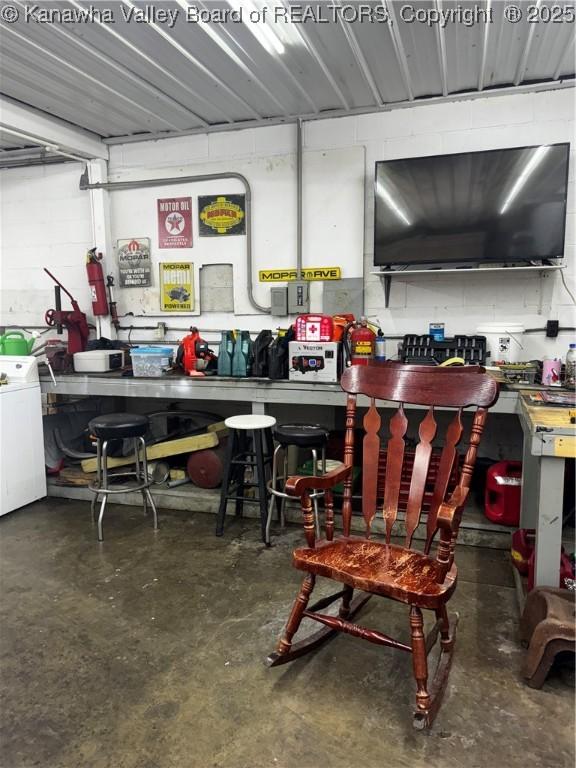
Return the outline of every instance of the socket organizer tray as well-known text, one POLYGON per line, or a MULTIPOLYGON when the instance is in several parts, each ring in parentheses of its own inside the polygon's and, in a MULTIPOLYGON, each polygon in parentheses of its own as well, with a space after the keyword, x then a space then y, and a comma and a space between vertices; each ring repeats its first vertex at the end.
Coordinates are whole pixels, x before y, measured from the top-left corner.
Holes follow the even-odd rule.
POLYGON ((449 359, 456 357, 462 358, 469 365, 485 365, 487 356, 486 347, 486 336, 470 336, 460 335, 440 341, 435 339, 432 335, 410 335, 404 335, 400 357, 403 363, 427 365, 438 365, 449 359))

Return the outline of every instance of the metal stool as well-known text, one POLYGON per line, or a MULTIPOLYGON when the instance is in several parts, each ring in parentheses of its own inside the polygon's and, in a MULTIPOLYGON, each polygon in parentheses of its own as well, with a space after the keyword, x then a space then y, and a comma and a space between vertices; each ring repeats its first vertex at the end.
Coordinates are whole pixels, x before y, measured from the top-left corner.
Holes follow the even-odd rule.
POLYGON ((149 418, 143 415, 124 413, 114 413, 100 416, 91 420, 89 424, 90 432, 96 437, 97 453, 97 482, 88 486, 95 494, 91 504, 92 516, 95 520, 95 508, 99 494, 103 496, 97 521, 98 529, 98 540, 103 541, 102 523, 108 495, 137 491, 142 493, 145 515, 147 511, 147 502, 152 509, 154 530, 158 529, 157 511, 149 488, 151 481, 148 476, 148 469, 144 436, 149 426, 149 418), (108 470, 107 461, 108 441, 125 438, 132 438, 134 447, 135 471, 115 474, 111 477, 131 477, 136 479, 136 484, 127 487, 117 488, 109 488, 108 483, 108 470))
MULTIPOLYGON (((278 484, 281 480, 283 488, 287 478, 288 447, 293 446, 309 450, 312 454, 313 466, 313 475, 317 475, 318 459, 318 451, 321 451, 321 458, 322 474, 326 473, 326 447, 330 433, 319 425, 305 424, 285 424, 275 427, 274 436, 278 444, 274 452, 272 466, 272 478, 268 486, 270 498, 266 526, 265 538, 266 544, 270 547, 270 528, 274 507, 278 499, 281 499, 280 510, 280 520, 283 528, 285 521, 285 510, 286 500, 290 497, 282 490, 278 490, 278 484), (283 474, 278 476, 278 455, 280 451, 284 451, 283 474)), ((319 536, 318 503, 318 498, 323 496, 323 491, 316 491, 310 494, 314 506, 315 522, 317 536, 319 536)))
POLYGON ((216 536, 223 536, 224 525, 228 499, 234 499, 236 503, 235 510, 236 516, 241 516, 244 501, 259 503, 262 539, 266 543, 267 503, 266 469, 272 462, 273 447, 272 428, 276 423, 275 418, 265 415, 254 415, 250 414, 230 417, 225 420, 225 424, 229 431, 220 502, 216 526, 216 536), (245 473, 248 467, 256 470, 256 481, 246 481, 245 473), (254 498, 245 497, 245 489, 251 487, 258 488, 258 496, 254 498))

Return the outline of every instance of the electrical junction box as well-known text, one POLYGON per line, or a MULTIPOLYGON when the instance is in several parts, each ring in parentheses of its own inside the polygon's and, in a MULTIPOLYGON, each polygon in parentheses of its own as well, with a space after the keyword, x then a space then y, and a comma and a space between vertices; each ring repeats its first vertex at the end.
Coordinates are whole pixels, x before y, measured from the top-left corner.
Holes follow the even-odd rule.
POLYGON ((304 342, 289 342, 289 380, 308 382, 338 383, 339 346, 337 342, 308 343, 304 342))
POLYGON ((271 316, 288 316, 288 291, 287 287, 273 287, 271 290, 271 316))
POLYGON ((288 282, 288 314, 301 314, 309 312, 310 307, 309 290, 309 283, 302 281, 288 282))

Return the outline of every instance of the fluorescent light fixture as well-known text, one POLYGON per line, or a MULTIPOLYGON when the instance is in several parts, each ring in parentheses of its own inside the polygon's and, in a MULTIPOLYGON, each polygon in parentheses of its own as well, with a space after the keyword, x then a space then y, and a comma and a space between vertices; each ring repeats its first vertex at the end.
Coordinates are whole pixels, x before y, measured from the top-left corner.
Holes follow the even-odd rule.
POLYGON ((268 53, 282 55, 285 51, 285 47, 281 40, 277 37, 264 20, 262 10, 256 7, 252 0, 228 0, 229 5, 235 10, 242 12, 242 20, 249 30, 268 53), (255 17, 260 17, 262 21, 252 21, 250 17, 251 13, 255 17))
POLYGON ((505 200, 500 211, 500 215, 505 213, 526 183, 529 177, 540 163, 550 149, 550 146, 541 146, 535 149, 527 163, 517 179, 505 200))
POLYGON ((392 197, 386 188, 385 188, 379 180, 376 185, 377 193, 384 201, 393 212, 397 215, 400 220, 408 226, 412 225, 406 214, 397 204, 392 197))

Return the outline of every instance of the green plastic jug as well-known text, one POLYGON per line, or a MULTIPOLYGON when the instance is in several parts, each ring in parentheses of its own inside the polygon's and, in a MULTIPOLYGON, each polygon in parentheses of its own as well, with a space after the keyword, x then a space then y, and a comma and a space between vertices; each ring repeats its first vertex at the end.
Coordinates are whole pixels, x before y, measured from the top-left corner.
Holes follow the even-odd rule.
POLYGON ((34 338, 26 339, 23 333, 19 331, 10 331, 0 337, 0 354, 6 356, 26 356, 30 354, 34 343, 34 338))

